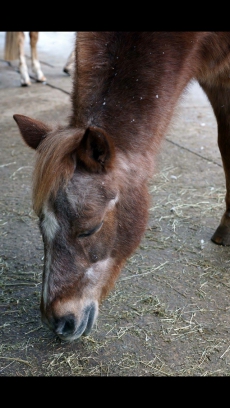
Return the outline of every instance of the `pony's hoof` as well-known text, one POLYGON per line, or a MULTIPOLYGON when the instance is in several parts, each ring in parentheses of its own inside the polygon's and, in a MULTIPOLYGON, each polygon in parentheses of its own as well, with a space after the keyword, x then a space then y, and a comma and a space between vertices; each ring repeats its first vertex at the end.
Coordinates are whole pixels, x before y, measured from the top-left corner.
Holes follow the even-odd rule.
POLYGON ((230 230, 228 227, 221 225, 216 229, 216 230, 211 239, 215 244, 220 245, 226 246, 230 246, 230 230))

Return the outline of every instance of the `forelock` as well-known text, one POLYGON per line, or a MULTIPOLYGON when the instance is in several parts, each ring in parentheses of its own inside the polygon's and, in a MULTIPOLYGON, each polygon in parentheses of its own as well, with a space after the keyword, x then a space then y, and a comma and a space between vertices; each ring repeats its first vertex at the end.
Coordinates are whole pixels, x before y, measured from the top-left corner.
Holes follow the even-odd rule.
POLYGON ((78 130, 72 129, 64 130, 60 128, 50 133, 39 146, 37 150, 37 154, 33 176, 33 206, 36 213, 39 214, 41 210, 43 202, 46 201, 51 194, 55 196, 60 186, 66 184, 71 177, 74 171, 74 165, 73 153, 77 148, 85 130, 79 129, 78 130))

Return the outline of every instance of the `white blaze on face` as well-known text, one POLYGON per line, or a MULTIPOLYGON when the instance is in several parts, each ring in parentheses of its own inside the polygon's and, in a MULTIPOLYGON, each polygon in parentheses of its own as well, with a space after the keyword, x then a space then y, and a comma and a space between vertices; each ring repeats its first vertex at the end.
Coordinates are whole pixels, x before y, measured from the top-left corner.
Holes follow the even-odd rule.
MULTIPOLYGON (((43 212, 42 231, 44 235, 45 240, 47 241, 49 245, 51 245, 59 228, 60 228, 57 220, 54 214, 48 209, 47 205, 44 205, 43 212)), ((46 252, 45 267, 44 274, 43 293, 43 297, 44 307, 46 307, 47 299, 47 293, 49 274, 50 273, 51 257, 50 248, 46 248, 46 252)))
POLYGON ((100 285, 105 282, 107 274, 107 270, 112 266, 113 259, 109 257, 109 258, 96 262, 90 266, 87 270, 86 268, 85 276, 89 279, 90 283, 91 284, 97 288, 98 283, 100 282, 100 285), (105 279, 102 279, 103 274, 105 277, 105 279))
POLYGON ((53 240, 59 228, 60 228, 57 220, 54 214, 48 209, 47 205, 44 205, 43 212, 43 218, 44 216, 42 223, 42 230, 46 239, 50 245, 51 242, 52 243, 53 240))
POLYGON ((109 201, 108 207, 107 208, 108 210, 112 210, 116 204, 119 200, 119 198, 118 193, 115 198, 109 201))
MULTIPOLYGON (((48 244, 48 247, 46 249, 46 255, 44 272, 43 291, 43 297, 44 307, 46 307, 47 303, 48 286, 50 270, 52 260, 51 255, 52 242, 53 242, 56 234, 60 227, 58 221, 53 212, 49 210, 47 204, 44 204, 43 211, 42 230, 45 240, 48 244)), ((88 290, 86 288, 86 297, 91 295, 93 292, 96 298, 97 291, 99 293, 103 285, 106 284, 107 278, 107 272, 112 266, 113 261, 111 257, 94 263, 89 267, 85 270, 85 276, 89 279, 89 283, 88 290)), ((107 211, 111 211, 119 200, 119 195, 117 194, 115 198, 109 201, 107 207, 107 211)), ((68 306, 70 309, 74 309, 75 300, 73 299, 71 308, 68 306)), ((70 204, 72 199, 68 196, 70 204)))

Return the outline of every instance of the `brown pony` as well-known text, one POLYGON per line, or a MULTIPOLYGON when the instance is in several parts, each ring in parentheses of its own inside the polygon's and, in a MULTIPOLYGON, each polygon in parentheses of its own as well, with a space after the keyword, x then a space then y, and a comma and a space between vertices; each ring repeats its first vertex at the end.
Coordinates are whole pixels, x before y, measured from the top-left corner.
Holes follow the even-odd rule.
POLYGON ((33 180, 33 207, 39 219, 45 254, 41 303, 41 318, 63 340, 70 341, 89 334, 97 317, 99 305, 112 288, 126 260, 138 246, 146 228, 149 204, 148 182, 153 174, 157 154, 179 98, 190 81, 196 79, 207 95, 212 105, 218 125, 218 141, 226 178, 226 208, 219 226, 211 239, 217 244, 230 245, 230 99, 229 95, 230 73, 230 32, 78 32, 76 39, 73 85, 71 97, 72 109, 67 127, 62 126, 52 129, 49 125, 16 113, 14 118, 26 143, 38 151, 33 180))

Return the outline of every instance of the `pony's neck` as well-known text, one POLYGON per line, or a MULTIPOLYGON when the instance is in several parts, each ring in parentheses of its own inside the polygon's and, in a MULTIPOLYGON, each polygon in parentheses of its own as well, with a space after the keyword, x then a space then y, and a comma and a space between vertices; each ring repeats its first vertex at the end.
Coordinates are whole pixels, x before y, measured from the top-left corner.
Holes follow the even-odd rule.
POLYGON ((114 140, 116 146, 120 146, 121 150, 133 150, 151 148, 156 148, 165 132, 170 121, 176 104, 187 83, 195 76, 198 64, 195 60, 198 46, 195 41, 196 33, 188 33, 186 45, 182 43, 184 40, 180 33, 167 33, 157 34, 153 32, 146 33, 140 32, 135 33, 103 32, 85 33, 78 33, 76 52, 76 65, 72 96, 73 113, 69 125, 85 127, 92 125, 104 128, 114 140), (172 45, 172 36, 174 36, 173 46, 172 45))

